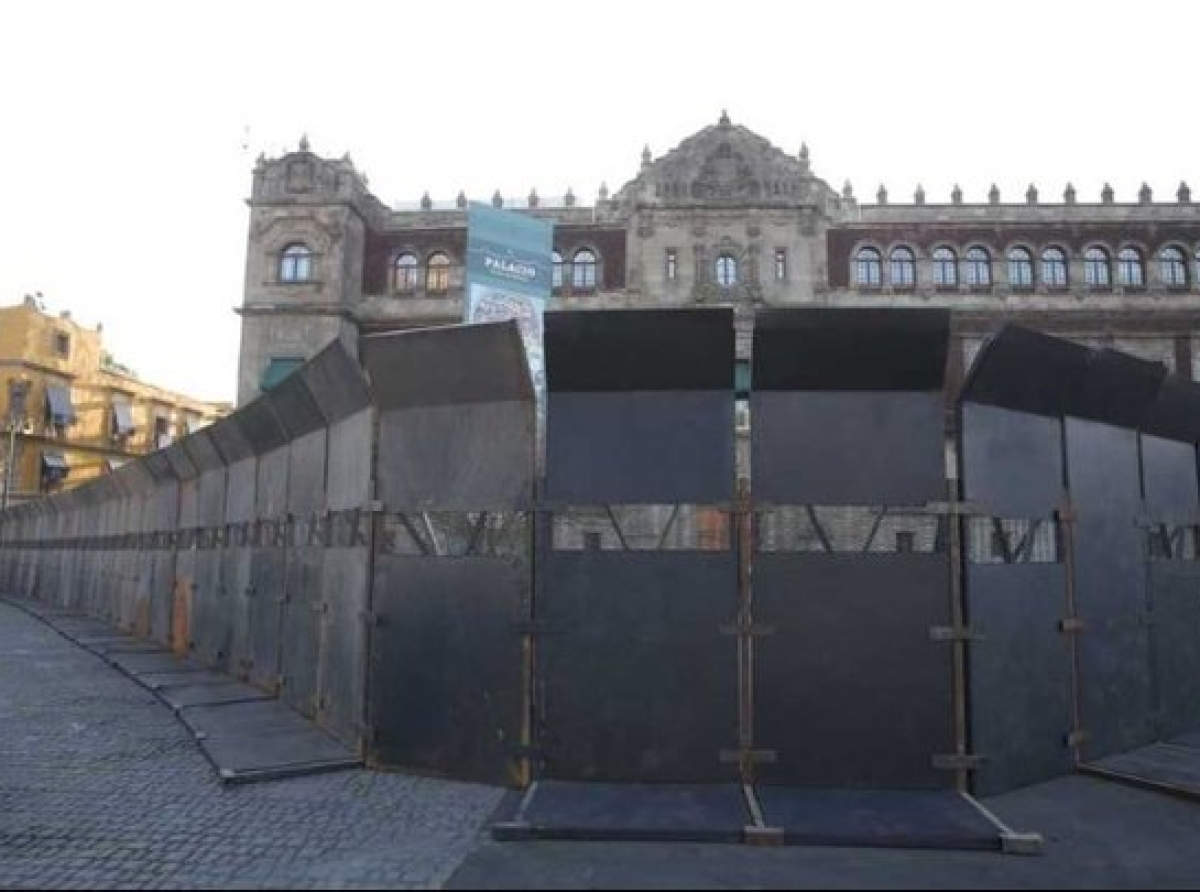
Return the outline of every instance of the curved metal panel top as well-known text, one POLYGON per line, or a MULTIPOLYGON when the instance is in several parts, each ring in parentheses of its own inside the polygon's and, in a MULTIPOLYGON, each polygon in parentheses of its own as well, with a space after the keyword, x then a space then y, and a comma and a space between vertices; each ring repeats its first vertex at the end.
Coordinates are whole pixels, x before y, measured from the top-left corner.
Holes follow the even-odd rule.
POLYGON ((286 432, 277 417, 269 399, 265 396, 260 396, 230 416, 255 454, 260 456, 285 444, 288 438, 286 432))
POLYGON ((755 319, 752 386, 756 390, 864 391, 930 391, 943 389, 951 319, 948 309, 827 308, 762 310, 755 319))
POLYGON ((341 341, 333 341, 302 367, 294 377, 303 379, 328 424, 333 424, 367 407, 370 403, 370 393, 361 368, 341 341))
POLYGON ((173 443, 161 452, 164 456, 176 478, 182 480, 189 480, 198 476, 199 470, 184 447, 182 440, 173 443))
POLYGON ((1067 413, 1067 407, 1076 401, 1075 394, 1082 389, 1092 351, 1081 345, 1015 325, 1006 325, 987 339, 976 356, 961 392, 961 401, 987 404, 1045 416, 1057 417, 1067 413))
POLYGON ((362 340, 362 359, 369 376, 376 404, 381 411, 412 408, 475 403, 532 402, 533 392, 529 369, 517 325, 514 321, 426 328, 366 336, 362 340))
POLYGON ((125 492, 131 494, 139 494, 149 491, 156 482, 142 459, 124 464, 113 472, 114 477, 125 492))
POLYGON ((1200 385, 1181 377, 1172 375, 1164 379, 1154 401, 1150 406, 1143 421, 1142 428, 1143 432, 1159 437, 1191 443, 1200 442, 1200 385))
POLYGON ((223 467, 225 463, 217 446, 212 437, 210 428, 205 428, 184 438, 181 442, 189 457, 200 473, 223 467))
POLYGON ((224 465, 230 465, 254 455, 254 450, 234 418, 239 413, 235 413, 218 421, 206 429, 222 458, 224 465))
POLYGON ((165 454, 165 450, 156 450, 135 462, 142 465, 153 478, 155 482, 163 482, 177 479, 173 468, 165 454))
POLYGON ((1162 363, 1146 361, 1122 352, 1106 348, 1092 353, 1082 387, 1067 404, 1065 414, 1126 428, 1138 428, 1145 419, 1166 374, 1166 368, 1162 363))
POLYGON ((557 311, 545 313, 546 383, 550 392, 680 391, 709 390, 731 391, 734 385, 734 316, 731 308, 579 311, 557 311))
POLYGON ((268 392, 267 399, 286 434, 288 440, 295 440, 323 426, 326 422, 325 417, 301 375, 290 375, 268 392))

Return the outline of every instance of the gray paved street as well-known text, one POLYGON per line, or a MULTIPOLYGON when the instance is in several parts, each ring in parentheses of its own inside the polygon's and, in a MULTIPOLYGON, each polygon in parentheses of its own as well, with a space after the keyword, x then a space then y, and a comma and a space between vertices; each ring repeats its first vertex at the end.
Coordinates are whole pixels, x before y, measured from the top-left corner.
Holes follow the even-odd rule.
POLYGON ((385 887, 437 887, 478 840, 480 830, 502 793, 489 787, 359 770, 244 786, 224 787, 182 725, 152 694, 28 614, 0 602, 0 888, 385 887))

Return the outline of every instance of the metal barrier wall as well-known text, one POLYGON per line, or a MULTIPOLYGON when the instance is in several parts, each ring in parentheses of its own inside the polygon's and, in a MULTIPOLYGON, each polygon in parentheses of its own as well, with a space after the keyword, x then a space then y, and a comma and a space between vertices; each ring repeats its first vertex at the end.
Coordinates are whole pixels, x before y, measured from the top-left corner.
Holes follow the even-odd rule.
POLYGON ((286 524, 284 597, 280 620, 279 659, 282 699, 305 716, 314 717, 318 706, 318 679, 321 656, 321 612, 324 604, 322 584, 324 548, 320 538, 320 516, 326 505, 325 479, 327 435, 326 420, 301 375, 292 375, 272 390, 271 399, 288 441, 288 478, 284 514, 286 524))
POLYGON ((1083 759, 1095 759, 1131 749, 1154 740, 1153 701, 1150 664, 1150 636, 1144 536, 1136 523, 1143 512, 1137 430, 1158 390, 1166 369, 1111 350, 1092 351, 1082 386, 1068 402, 1064 427, 1071 522, 1076 610, 1084 632, 1076 637, 1082 680, 1080 701, 1083 726, 1080 754, 1083 759))
POLYGON ((1200 729, 1200 527, 1200 488, 1198 484, 1196 443, 1200 440, 1200 384, 1172 377, 1164 382, 1143 423, 1140 440, 1145 512, 1142 521, 1146 542, 1152 661, 1151 669, 1154 728, 1157 738, 1165 740, 1200 729))
POLYGON ((678 311, 596 311, 547 313, 545 320, 546 373, 548 385, 545 482, 538 545, 538 584, 534 608, 537 640, 537 737, 543 776, 554 779, 624 781, 703 781, 739 778, 738 641, 728 632, 738 615, 736 546, 730 520, 735 490, 733 381, 734 355, 733 317, 728 308, 678 311))
POLYGON ((1078 727, 1071 642, 1075 613, 1068 586, 1068 556, 1062 520, 1067 513, 1062 414, 1086 372, 1088 351, 1083 347, 1012 326, 991 339, 978 356, 962 392, 959 424, 962 494, 974 513, 968 518, 965 576, 970 626, 975 636, 970 651, 972 749, 983 759, 975 775, 975 792, 990 795, 1067 774, 1075 763, 1071 746, 1078 727))
POLYGON ((323 489, 325 496, 324 512, 314 519, 309 539, 314 535, 324 547, 321 562, 320 640, 317 673, 316 716, 318 723, 344 742, 360 751, 365 731, 366 677, 370 580, 369 539, 361 535, 371 505, 375 432, 371 397, 359 364, 337 343, 323 351, 299 372, 328 425, 323 489))
POLYGON ((379 411, 372 615, 374 619, 370 684, 371 759, 380 762, 493 782, 520 783, 521 744, 526 743, 524 640, 530 585, 529 505, 532 498, 534 419, 531 378, 515 322, 411 331, 364 338, 361 350, 379 411))
POLYGON ((949 338, 948 312, 911 310, 783 310, 759 313, 755 329, 751 429, 755 533, 753 567, 753 732, 755 751, 769 756, 755 769, 758 779, 773 784, 898 788, 947 786, 954 781, 956 747, 952 647, 957 626, 950 582, 950 516, 939 504, 946 504, 944 372, 949 338))

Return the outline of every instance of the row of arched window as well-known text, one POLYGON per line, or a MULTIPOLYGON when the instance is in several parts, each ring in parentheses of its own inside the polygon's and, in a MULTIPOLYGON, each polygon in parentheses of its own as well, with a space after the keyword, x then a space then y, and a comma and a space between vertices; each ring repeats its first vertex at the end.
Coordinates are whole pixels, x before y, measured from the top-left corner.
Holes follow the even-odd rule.
MULTIPOLYGON (((1037 257, 1028 247, 1014 246, 1003 255, 1007 284, 1014 289, 1031 289, 1040 286, 1050 289, 1066 289, 1070 283, 1068 253, 1056 245, 1043 248, 1037 257)), ((1120 247, 1114 258, 1105 247, 1091 246, 1084 250, 1082 257, 1083 286, 1102 290, 1117 285, 1129 288, 1144 288, 1147 284, 1146 262, 1141 250, 1132 246, 1120 247)), ((883 252, 873 247, 861 247, 855 252, 852 268, 852 282, 856 287, 875 288, 886 284, 899 289, 914 288, 917 283, 917 256, 913 249, 899 245, 889 251, 885 260, 883 252)), ((961 284, 976 288, 990 287, 994 281, 994 261, 990 252, 982 246, 969 247, 961 256, 950 246, 939 246, 930 253, 930 280, 934 288, 956 288, 961 284)), ((1169 288, 1183 289, 1200 280, 1200 248, 1192 256, 1193 270, 1189 270, 1188 254, 1179 246, 1169 245, 1159 249, 1155 256, 1157 283, 1169 288)))

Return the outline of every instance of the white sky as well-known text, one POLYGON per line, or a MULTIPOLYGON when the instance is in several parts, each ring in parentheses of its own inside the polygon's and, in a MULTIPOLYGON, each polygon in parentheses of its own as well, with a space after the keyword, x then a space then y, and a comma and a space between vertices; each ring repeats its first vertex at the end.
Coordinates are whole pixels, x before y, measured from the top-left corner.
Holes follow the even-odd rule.
POLYGON ((938 202, 959 182, 968 201, 982 201, 994 181, 1007 201, 1020 201, 1030 181, 1055 201, 1069 179, 1089 202, 1108 180, 1120 201, 1133 201, 1143 180, 1165 201, 1188 179, 1200 200, 1200 165, 1195 108, 1200 6, 1195 0, 982 2, 747 0, 722 5, 677 2, 485 0, 161 2, 14 0, 0 10, 0 305, 41 290, 51 312, 69 309, 82 324, 103 323, 106 347, 148 381, 211 399, 234 399, 245 254, 251 169, 258 154, 278 155, 307 131, 314 151, 339 157, 348 150, 380 200, 452 199, 461 188, 470 196, 575 193, 589 203, 603 180, 614 191, 636 174, 643 144, 658 157, 728 109, 730 116, 792 154, 807 141, 814 171, 837 189, 848 178, 864 202, 885 182, 893 202, 909 200, 917 182, 938 202))

